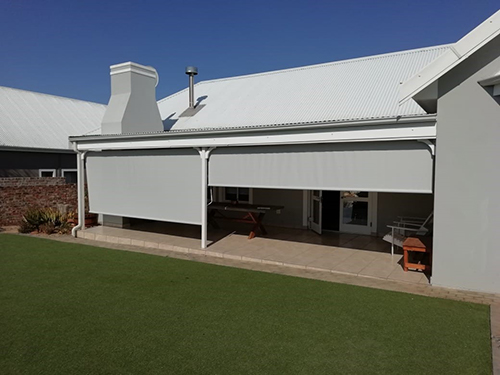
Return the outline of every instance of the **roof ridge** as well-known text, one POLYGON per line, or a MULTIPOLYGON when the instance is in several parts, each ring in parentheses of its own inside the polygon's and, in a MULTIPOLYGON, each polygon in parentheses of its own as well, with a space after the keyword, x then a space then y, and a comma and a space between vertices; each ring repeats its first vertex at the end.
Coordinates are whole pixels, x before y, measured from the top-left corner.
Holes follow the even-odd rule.
POLYGON ((0 86, 0 89, 5 89, 24 92, 29 93, 57 98, 73 101, 89 103, 90 104, 94 104, 102 106, 106 106, 106 104, 85 100, 73 98, 66 97, 58 95, 51 94, 34 91, 23 89, 5 86, 0 86))
MULTIPOLYGON (((431 50, 448 48, 454 44, 452 42, 451 44, 447 44, 432 46, 400 51, 391 52, 380 54, 366 56, 323 63, 308 65, 277 70, 249 74, 237 76, 218 78, 199 82, 194 85, 196 86, 216 82, 220 82, 234 80, 277 74, 296 71, 320 68, 325 66, 340 65, 361 61, 365 61, 385 58, 396 55, 400 55, 411 54, 431 50)), ((188 90, 188 88, 179 91, 159 100, 158 103, 160 103, 178 95, 179 95, 188 90)))

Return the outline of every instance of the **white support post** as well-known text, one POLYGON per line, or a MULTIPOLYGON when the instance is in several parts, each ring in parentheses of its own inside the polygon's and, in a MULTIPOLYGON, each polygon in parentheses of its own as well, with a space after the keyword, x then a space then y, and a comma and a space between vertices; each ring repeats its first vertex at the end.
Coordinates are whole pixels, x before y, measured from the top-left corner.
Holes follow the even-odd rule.
POLYGON ((201 217, 201 248, 204 249, 207 247, 207 235, 208 231, 207 214, 207 200, 208 178, 208 162, 211 151, 215 148, 197 148, 201 158, 201 217))
POLYGON ((202 163, 201 176, 202 183, 201 181, 201 223, 202 221, 201 230, 201 248, 204 249, 207 247, 207 195, 207 153, 205 149, 200 149, 200 154, 202 163))

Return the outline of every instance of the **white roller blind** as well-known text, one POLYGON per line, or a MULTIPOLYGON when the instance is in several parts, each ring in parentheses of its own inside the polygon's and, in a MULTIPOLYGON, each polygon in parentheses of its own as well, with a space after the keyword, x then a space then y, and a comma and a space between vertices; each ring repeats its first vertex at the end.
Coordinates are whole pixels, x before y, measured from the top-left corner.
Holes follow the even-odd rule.
POLYGON ((89 153, 87 160, 87 170, 90 212, 129 217, 194 224, 201 224, 201 163, 199 154, 193 149, 188 150, 116 151, 89 153))
POLYGON ((277 188, 323 190, 347 190, 366 191, 432 193, 433 161, 429 150, 426 145, 415 141, 399 141, 393 142, 335 143, 330 144, 219 148, 213 151, 209 163, 209 186, 236 186, 262 188, 277 188))

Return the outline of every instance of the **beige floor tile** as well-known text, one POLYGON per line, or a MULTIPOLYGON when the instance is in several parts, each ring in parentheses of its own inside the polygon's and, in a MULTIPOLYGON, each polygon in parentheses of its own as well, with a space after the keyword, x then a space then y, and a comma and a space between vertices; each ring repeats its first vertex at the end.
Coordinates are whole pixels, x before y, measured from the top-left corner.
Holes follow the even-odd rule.
POLYGON ((159 249, 169 251, 173 250, 173 245, 166 243, 159 243, 159 249))
POLYGON ((346 261, 341 262, 333 267, 332 270, 335 271, 357 274, 366 267, 374 260, 370 259, 366 259, 363 257, 354 256, 354 255, 344 260, 346 261))
POLYGON ((426 276, 422 273, 413 271, 404 272, 403 268, 401 267, 396 267, 394 270, 388 277, 389 280, 394 280, 407 282, 414 283, 419 283, 422 278, 426 276))
POLYGON ((318 267, 323 269, 327 269, 331 270, 340 263, 345 261, 354 255, 351 251, 346 251, 346 249, 334 249, 330 253, 313 260, 306 265, 309 267, 318 267))
POLYGON ((342 247, 361 249, 368 245, 373 239, 367 236, 358 236, 343 244, 342 243, 342 247))
POLYGON ((396 267, 401 267, 399 264, 391 262, 378 260, 375 260, 360 271, 359 274, 364 276, 368 276, 382 278, 387 278, 394 271, 396 267))
POLYGON ((247 253, 252 251, 252 249, 249 249, 245 247, 238 247, 240 248, 235 248, 224 252, 224 255, 233 255, 240 256, 240 257, 247 254, 247 253))
POLYGON ((326 255, 326 253, 322 251, 317 251, 319 250, 314 248, 310 248, 298 255, 289 259, 287 263, 298 265, 302 265, 306 266, 308 264, 321 257, 326 255))
POLYGON ((131 245, 135 246, 144 247, 144 242, 143 240, 131 239, 131 245))
POLYGON ((96 233, 95 238, 96 241, 105 242, 107 241, 107 236, 103 234, 97 234, 96 233))
POLYGON ((291 259, 307 251, 306 249, 298 247, 290 247, 286 249, 271 249, 266 253, 263 254, 263 259, 278 261, 283 262, 287 262, 291 259))

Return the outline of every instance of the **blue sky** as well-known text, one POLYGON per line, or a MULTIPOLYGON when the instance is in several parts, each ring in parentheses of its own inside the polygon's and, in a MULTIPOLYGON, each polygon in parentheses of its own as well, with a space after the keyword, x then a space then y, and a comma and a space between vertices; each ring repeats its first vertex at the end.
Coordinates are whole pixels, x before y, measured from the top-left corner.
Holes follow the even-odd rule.
POLYGON ((187 86, 187 77, 184 73, 185 65, 195 65, 200 69, 197 81, 274 70, 454 42, 499 9, 499 0, 483 0, 353 1, 305 1, 291 0, 281 1, 239 0, 133 1, 80 1, 0 0, 0 85, 104 103, 109 99, 109 65, 131 61, 155 67, 161 75, 156 97, 162 98, 187 86))

